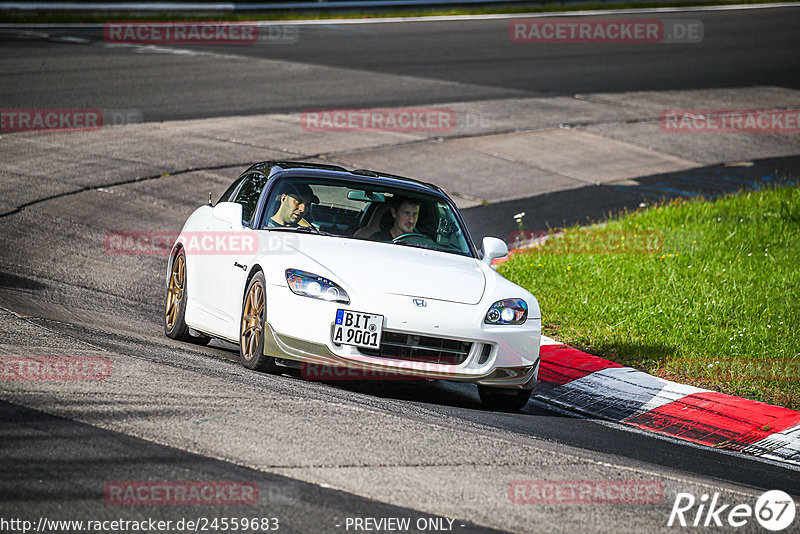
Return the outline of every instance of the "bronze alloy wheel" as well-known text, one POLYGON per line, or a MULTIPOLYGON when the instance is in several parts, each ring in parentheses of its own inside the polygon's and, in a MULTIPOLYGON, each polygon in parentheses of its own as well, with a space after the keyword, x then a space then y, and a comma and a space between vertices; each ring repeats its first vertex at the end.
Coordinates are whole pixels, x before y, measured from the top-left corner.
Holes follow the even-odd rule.
POLYGON ((240 361, 246 368, 274 373, 280 372, 280 368, 273 357, 264 353, 265 339, 267 332, 265 328, 266 306, 266 297, 265 290, 266 284, 263 272, 258 271, 252 277, 247 287, 242 309, 242 317, 240 327, 240 361))
POLYGON ((166 323, 167 330, 173 330, 177 321, 178 321, 183 301, 185 282, 185 255, 179 254, 174 261, 170 278, 166 302, 166 313, 165 317, 166 323))
POLYGON ((241 350, 242 358, 248 362, 252 361, 260 347, 262 336, 262 328, 264 313, 264 295, 263 286, 260 280, 254 280, 249 289, 245 302, 242 316, 241 331, 241 350))
POLYGON ((164 327, 166 335, 173 339, 199 344, 207 344, 211 338, 199 332, 191 331, 185 320, 185 315, 187 303, 187 290, 186 259, 184 251, 180 249, 175 255, 170 272, 165 303, 164 327))

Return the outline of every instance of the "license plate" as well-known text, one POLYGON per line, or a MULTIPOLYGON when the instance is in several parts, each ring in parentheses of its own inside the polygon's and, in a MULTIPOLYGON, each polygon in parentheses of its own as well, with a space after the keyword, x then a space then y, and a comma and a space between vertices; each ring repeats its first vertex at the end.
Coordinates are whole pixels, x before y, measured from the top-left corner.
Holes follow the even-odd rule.
POLYGON ((336 318, 333 335, 333 343, 340 344, 351 345, 368 348, 379 349, 380 345, 383 316, 381 315, 338 309, 336 314, 336 318))

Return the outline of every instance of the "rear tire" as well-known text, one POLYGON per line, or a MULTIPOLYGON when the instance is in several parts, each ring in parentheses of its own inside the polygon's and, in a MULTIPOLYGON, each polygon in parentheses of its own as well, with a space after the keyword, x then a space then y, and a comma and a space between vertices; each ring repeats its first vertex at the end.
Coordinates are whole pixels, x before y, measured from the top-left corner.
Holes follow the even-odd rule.
POLYGON ((478 390, 481 400, 486 407, 492 409, 519 410, 525 406, 530 398, 532 393, 532 389, 518 389, 494 387, 490 386, 478 385, 478 390))
POLYGON ((203 335, 191 335, 185 321, 185 313, 187 300, 186 283, 186 264, 184 250, 180 249, 172 262, 170 278, 168 283, 165 306, 165 334, 173 339, 204 345, 210 341, 210 337, 203 335))
POLYGON ((253 276, 248 285, 243 304, 239 338, 240 360, 243 366, 249 369, 263 371, 276 374, 280 369, 273 357, 265 355, 263 351, 266 331, 265 325, 266 307, 265 279, 263 272, 259 271, 253 276))

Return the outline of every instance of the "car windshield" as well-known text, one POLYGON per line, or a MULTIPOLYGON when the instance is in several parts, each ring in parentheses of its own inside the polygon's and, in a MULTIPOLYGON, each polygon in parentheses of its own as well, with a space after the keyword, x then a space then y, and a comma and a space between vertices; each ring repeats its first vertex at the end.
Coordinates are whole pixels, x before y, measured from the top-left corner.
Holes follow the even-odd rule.
POLYGON ((417 247, 469 256, 473 255, 462 225, 454 207, 442 197, 417 191, 365 183, 294 177, 281 179, 272 186, 259 228, 273 230, 290 230, 324 234, 337 237, 368 240, 403 246, 417 247))

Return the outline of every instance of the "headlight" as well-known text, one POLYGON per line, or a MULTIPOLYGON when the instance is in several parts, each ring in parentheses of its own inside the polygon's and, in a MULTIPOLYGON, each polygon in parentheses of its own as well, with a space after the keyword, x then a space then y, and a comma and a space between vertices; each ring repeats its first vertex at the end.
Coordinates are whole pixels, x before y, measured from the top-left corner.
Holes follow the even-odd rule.
POLYGON ((528 309, 526 302, 522 299, 504 299, 493 304, 488 311, 483 323, 497 325, 511 325, 522 324, 526 321, 528 309))
POLYGON ((287 283, 291 291, 298 295, 334 302, 349 304, 349 297, 343 288, 330 280, 318 275, 294 269, 287 269, 285 272, 287 283))

